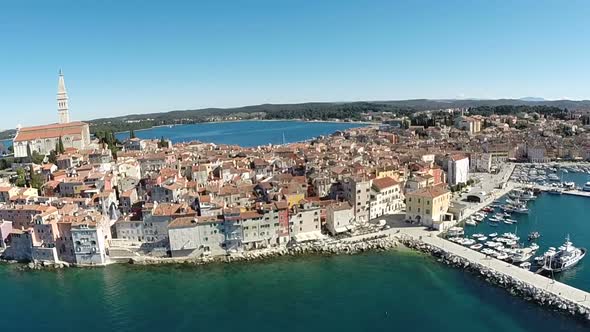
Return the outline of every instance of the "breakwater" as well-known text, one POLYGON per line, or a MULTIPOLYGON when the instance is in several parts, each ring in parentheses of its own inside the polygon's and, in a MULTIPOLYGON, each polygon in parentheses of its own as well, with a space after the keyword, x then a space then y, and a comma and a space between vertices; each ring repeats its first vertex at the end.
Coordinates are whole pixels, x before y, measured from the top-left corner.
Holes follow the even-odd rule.
POLYGON ((458 254, 450 248, 443 248, 434 244, 427 243, 421 238, 417 238, 403 235, 399 237, 401 243, 408 247, 433 256, 441 263, 462 269, 480 277, 489 283, 503 288, 513 295, 549 308, 570 314, 571 315, 586 321, 590 321, 590 308, 588 305, 588 298, 585 296, 576 301, 571 298, 571 294, 566 295, 559 290, 568 286, 545 278, 550 283, 545 287, 540 283, 538 278, 544 278, 514 266, 514 271, 523 272, 528 272, 536 278, 531 277, 529 281, 523 280, 513 274, 500 271, 493 266, 492 262, 501 262, 492 258, 488 258, 491 264, 487 265, 479 260, 471 259, 465 255, 458 254))

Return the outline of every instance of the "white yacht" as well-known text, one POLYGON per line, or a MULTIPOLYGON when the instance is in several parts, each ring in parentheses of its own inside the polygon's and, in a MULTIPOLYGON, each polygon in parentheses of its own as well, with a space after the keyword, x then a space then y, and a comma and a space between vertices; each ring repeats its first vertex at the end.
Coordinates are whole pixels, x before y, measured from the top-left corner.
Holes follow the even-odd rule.
POLYGON ((512 252, 511 257, 512 261, 515 263, 520 263, 528 261, 532 258, 535 252, 530 248, 523 248, 521 249, 516 249, 512 252))
POLYGON ((583 191, 590 191, 590 181, 588 182, 586 182, 584 186, 582 188, 583 191))
POLYGON ((577 264, 580 260, 584 258, 587 250, 584 248, 578 248, 574 247, 568 236, 564 245, 560 246, 557 251, 553 250, 548 251, 544 256, 545 258, 543 266, 543 270, 554 272, 560 272, 570 268, 577 264))

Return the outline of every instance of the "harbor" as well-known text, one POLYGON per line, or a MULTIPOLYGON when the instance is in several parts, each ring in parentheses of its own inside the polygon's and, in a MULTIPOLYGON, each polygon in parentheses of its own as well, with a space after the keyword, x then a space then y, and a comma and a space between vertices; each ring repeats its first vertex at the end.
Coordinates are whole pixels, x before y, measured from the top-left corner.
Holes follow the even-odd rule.
POLYGON ((522 296, 529 300, 567 312, 573 315, 582 317, 590 321, 590 294, 585 291, 526 270, 476 251, 438 237, 433 233, 420 228, 406 228, 397 235, 404 244, 410 247, 433 255, 448 264, 465 269, 469 269, 483 276, 487 281, 510 290, 513 294, 522 296))
POLYGON ((573 166, 526 165, 512 164, 498 174, 489 176, 488 184, 484 183, 479 190, 486 185, 492 189, 484 195, 482 201, 467 205, 460 223, 461 227, 454 227, 441 233, 418 227, 398 228, 396 235, 400 241, 409 247, 431 254, 444 263, 468 270, 481 276, 487 281, 507 289, 514 295, 590 320, 590 272, 585 263, 586 248, 590 247, 590 232, 585 225, 584 217, 590 194, 587 190, 588 166, 573 166), (567 176, 566 181, 545 181, 541 178, 531 181, 522 175, 529 173, 522 170, 534 170, 551 172, 554 167, 560 180, 567 176), (495 186, 501 181, 505 183, 501 186, 495 186))

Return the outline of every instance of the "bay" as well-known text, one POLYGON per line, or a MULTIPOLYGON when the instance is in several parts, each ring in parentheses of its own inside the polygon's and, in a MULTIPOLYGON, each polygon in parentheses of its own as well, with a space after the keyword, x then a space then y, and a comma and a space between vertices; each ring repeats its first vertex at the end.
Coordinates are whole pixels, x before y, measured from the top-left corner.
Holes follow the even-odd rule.
POLYGON ((0 266, 0 291, 3 296, 3 328, 8 331, 106 331, 278 331, 389 331, 398 330, 421 331, 476 331, 481 332, 518 331, 587 331, 589 327, 584 323, 524 301, 474 276, 438 263, 430 257, 407 250, 351 256, 286 258, 265 262, 242 264, 223 264, 198 267, 165 266, 159 267, 139 267, 120 265, 94 269, 72 269, 56 271, 20 271, 14 266, 0 266))
MULTIPOLYGON (((170 140, 174 143, 198 140, 202 142, 210 142, 218 144, 233 144, 248 147, 271 144, 282 144, 284 136, 284 142, 289 143, 302 141, 323 135, 329 135, 337 131, 364 126, 362 123, 328 122, 284 121, 236 121, 234 122, 217 122, 170 126, 156 127, 149 129, 135 131, 136 137, 144 139, 159 139, 163 137, 170 140)), ((116 135, 119 140, 129 139, 129 132, 121 132, 116 135)))

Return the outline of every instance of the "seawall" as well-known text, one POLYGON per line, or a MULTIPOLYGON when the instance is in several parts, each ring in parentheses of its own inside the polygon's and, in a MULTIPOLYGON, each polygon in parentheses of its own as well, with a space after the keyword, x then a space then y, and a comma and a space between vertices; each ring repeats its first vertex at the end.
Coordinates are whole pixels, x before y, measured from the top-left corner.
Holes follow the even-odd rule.
POLYGON ((507 263, 491 258, 487 258, 484 264, 481 260, 476 260, 456 252, 454 247, 443 247, 430 243, 426 243, 429 239, 422 237, 417 238, 403 234, 398 237, 401 243, 408 247, 434 256, 438 261, 447 265, 459 268, 479 276, 489 283, 504 288, 513 295, 548 308, 566 313, 590 323, 590 308, 589 304, 590 296, 586 297, 585 292, 514 266, 510 267, 515 273, 507 273, 496 268, 498 263, 506 267, 507 263), (522 278, 522 271, 530 274, 530 279, 522 278), (579 300, 572 299, 575 295, 579 300), (572 288, 578 292, 571 292, 572 288))

